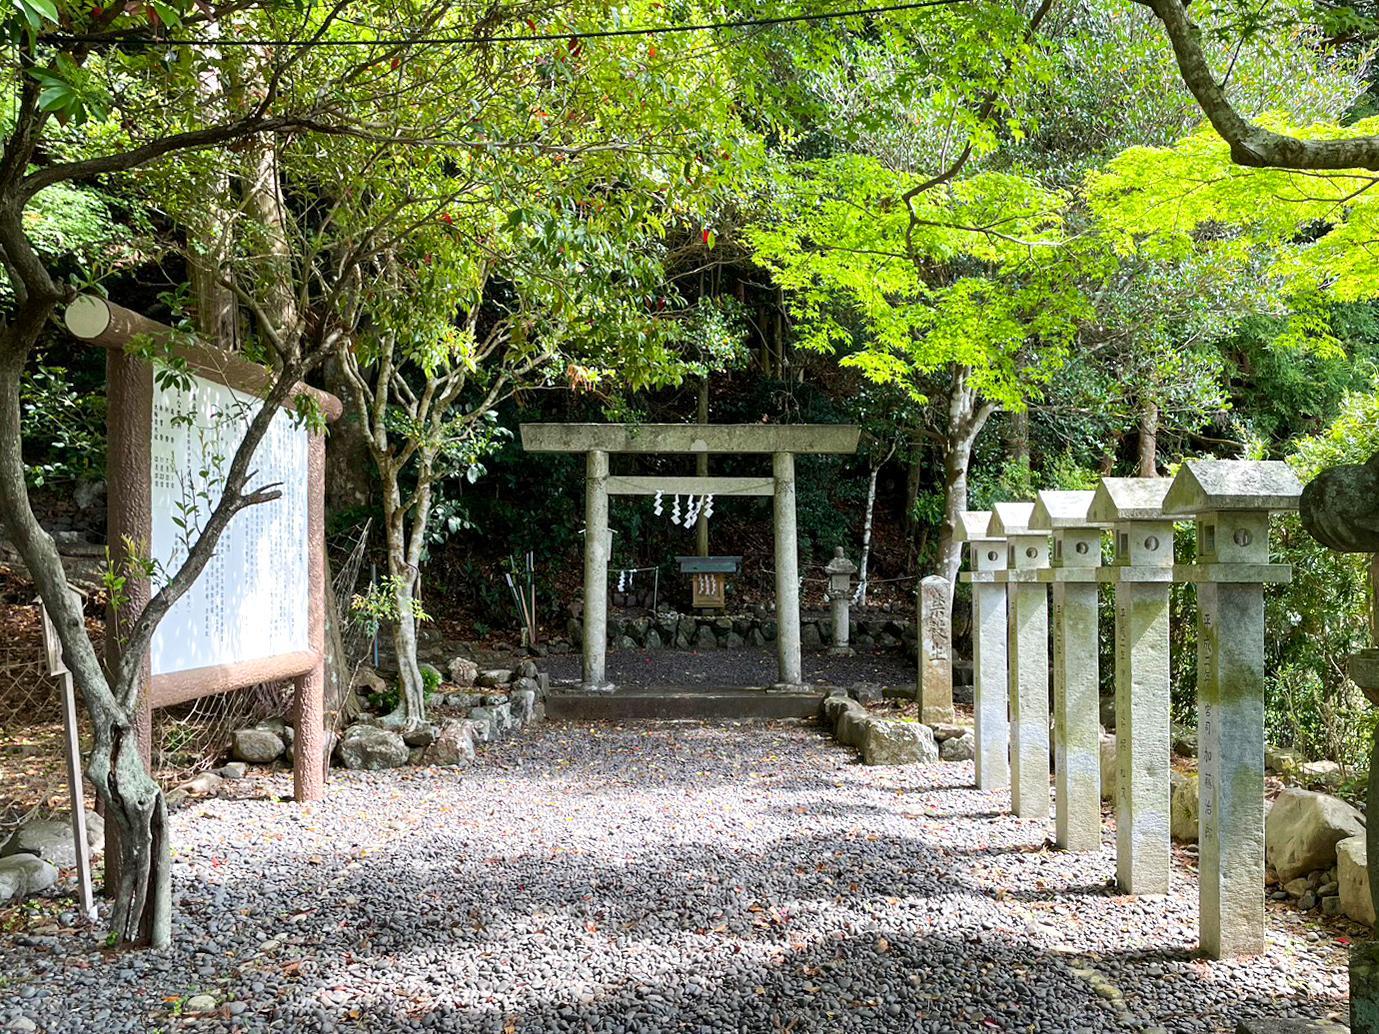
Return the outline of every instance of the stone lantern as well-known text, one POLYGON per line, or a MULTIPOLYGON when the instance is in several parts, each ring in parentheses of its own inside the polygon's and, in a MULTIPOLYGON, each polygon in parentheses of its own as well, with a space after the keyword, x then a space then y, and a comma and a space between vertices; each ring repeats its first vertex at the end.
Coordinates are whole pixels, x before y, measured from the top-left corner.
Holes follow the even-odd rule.
POLYGON ((1047 591, 1039 575, 1049 565, 1049 532, 1031 530, 1028 525, 1036 504, 1029 502, 1002 502, 994 504, 988 533, 1007 539, 1007 569, 996 577, 1007 585, 1009 694, 1011 743, 1011 801, 1014 814, 1022 818, 1047 818, 1050 809, 1049 786, 1050 754, 1049 731, 1049 664, 1047 591))
POLYGON ((1264 880, 1264 669, 1265 623, 1264 584, 1289 580, 1288 565, 1270 565, 1269 513, 1296 509, 1302 486, 1290 468, 1283 462, 1197 460, 1184 463, 1164 500, 1164 513, 1196 516, 1197 556, 1194 563, 1177 568, 1177 579, 1197 584, 1199 819, 1199 932, 1203 950, 1212 958, 1257 954, 1265 950, 1264 909, 1260 888, 1264 880))
POLYGON ((1117 883, 1124 892, 1135 894, 1163 894, 1169 891, 1171 868, 1170 808, 1170 590, 1174 575, 1174 519, 1164 514, 1162 504, 1171 482, 1168 478, 1107 478, 1101 479, 1088 514, 1092 522, 1112 525, 1115 541, 1114 563, 1100 570, 1101 578, 1115 585, 1115 662, 1117 883))
POLYGON ((1056 844, 1061 850, 1094 851, 1101 848, 1099 684, 1098 641, 1098 570, 1101 564, 1103 528, 1088 519, 1094 491, 1039 491, 1029 528, 1052 532, 1054 544, 1051 566, 1039 573, 1051 587, 1053 623, 1053 687, 1056 826, 1056 844))
POLYGON ((999 789, 1010 785, 1009 748, 1006 585, 996 579, 1006 568, 1006 542, 989 532, 991 511, 963 511, 955 539, 969 545, 969 570, 960 577, 972 585, 972 653, 974 700, 974 724, 976 785, 979 790, 999 789))
POLYGON ((854 652, 849 645, 849 610, 853 587, 853 577, 859 568, 844 556, 843 546, 835 547, 834 556, 824 568, 828 578, 827 594, 830 602, 832 618, 833 642, 828 651, 833 656, 852 656, 854 652))

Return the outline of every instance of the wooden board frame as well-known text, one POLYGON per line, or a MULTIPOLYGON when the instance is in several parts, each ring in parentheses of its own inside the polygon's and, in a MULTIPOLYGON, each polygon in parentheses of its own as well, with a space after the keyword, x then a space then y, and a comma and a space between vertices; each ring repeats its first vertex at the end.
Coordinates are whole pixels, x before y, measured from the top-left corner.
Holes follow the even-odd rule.
MULTIPOLYGON (((107 510, 110 559, 117 568, 127 560, 126 541, 146 549, 152 532, 151 444, 154 368, 147 360, 128 354, 124 347, 137 335, 165 342, 173 355, 185 361, 190 374, 260 398, 272 382, 269 372, 240 356, 187 340, 170 328, 98 298, 83 296, 70 305, 65 318, 69 329, 80 341, 106 349, 108 406, 107 510)), ((152 710, 269 682, 294 681, 294 788, 297 801, 320 799, 324 790, 325 514, 324 497, 325 435, 311 432, 308 441, 308 650, 152 676, 147 653, 143 659, 139 738, 146 759, 151 760, 152 710)), ((138 617, 151 598, 148 580, 131 578, 126 585, 127 603, 111 619, 124 624, 138 617)), ((313 397, 327 420, 339 419, 342 404, 332 395, 304 385, 295 390, 283 407, 290 408, 301 393, 313 397)), ((118 661, 119 636, 107 636, 107 652, 111 666, 118 661)))

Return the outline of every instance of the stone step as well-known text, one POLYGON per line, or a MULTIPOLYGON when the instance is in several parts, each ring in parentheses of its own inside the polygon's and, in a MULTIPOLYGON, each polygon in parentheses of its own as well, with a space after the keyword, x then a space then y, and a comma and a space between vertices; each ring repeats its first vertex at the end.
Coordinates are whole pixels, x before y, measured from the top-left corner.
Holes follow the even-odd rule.
POLYGON ((619 690, 610 693, 554 692, 547 698, 547 718, 554 720, 625 722, 675 720, 747 720, 760 721, 817 716, 823 696, 822 692, 778 693, 750 688, 697 688, 666 687, 619 690))

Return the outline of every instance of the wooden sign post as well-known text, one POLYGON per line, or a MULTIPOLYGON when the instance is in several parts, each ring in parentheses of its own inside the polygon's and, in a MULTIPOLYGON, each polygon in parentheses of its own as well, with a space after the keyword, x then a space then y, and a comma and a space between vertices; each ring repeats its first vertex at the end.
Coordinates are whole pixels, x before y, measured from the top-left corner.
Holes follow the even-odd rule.
MULTIPOLYGON (((81 911, 94 922, 96 914, 86 820, 83 780, 75 692, 72 676, 63 659, 61 645, 47 610, 39 600, 48 673, 60 681, 63 703, 65 757, 81 911)), ((80 607, 80 594, 73 592, 80 607)))

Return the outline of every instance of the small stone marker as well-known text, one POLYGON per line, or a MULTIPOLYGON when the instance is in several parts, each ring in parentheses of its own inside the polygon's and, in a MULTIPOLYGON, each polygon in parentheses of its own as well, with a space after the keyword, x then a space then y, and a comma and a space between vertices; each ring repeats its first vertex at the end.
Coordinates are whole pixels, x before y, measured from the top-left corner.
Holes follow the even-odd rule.
POLYGON ((1302 487, 1293 471, 1283 462, 1187 461, 1177 474, 1163 504, 1165 514, 1196 515, 1197 560, 1178 569, 1178 578, 1198 583, 1198 714, 1200 897, 1199 930, 1203 950, 1212 958, 1259 954, 1266 949, 1263 899, 1259 890, 1264 878, 1264 707, 1265 583, 1288 581, 1288 565, 1269 565, 1269 512, 1296 509, 1302 487))
POLYGON ((1007 583, 1009 692, 1011 739, 1011 793, 1013 814, 1023 818, 1046 818, 1049 813, 1049 668, 1047 591, 1039 579, 1041 570, 1049 566, 1048 532, 1031 532, 1027 525, 1035 506, 1029 502, 1004 502, 995 504, 989 531, 1007 539, 1007 569, 999 576, 1007 583))
POLYGON ((952 686, 951 633, 951 585, 942 576, 928 576, 921 580, 919 595, 919 672, 918 695, 920 719, 924 724, 951 723, 955 717, 952 686))
POLYGON ((1029 528, 1053 532, 1054 550, 1051 567, 1040 575, 1051 584, 1053 617, 1053 681, 1056 843, 1059 848, 1071 851, 1092 851, 1101 848, 1100 755, 1097 570, 1100 566, 1102 529, 1089 521, 1088 512, 1094 495, 1093 491, 1040 491, 1029 528))
POLYGON ((1007 640, 1007 587, 995 579, 1006 568, 1006 542, 988 533, 991 515, 990 511, 964 511, 956 538, 969 544, 969 570, 961 579, 972 584, 972 639, 974 691, 974 724, 976 784, 979 791, 1005 788, 1010 782, 1009 747, 1007 640))
POLYGON ((1115 561, 1101 572, 1102 579, 1115 584, 1115 698, 1117 765, 1115 808, 1117 832, 1117 881, 1123 892, 1135 894, 1163 894, 1169 891, 1171 865, 1170 780, 1171 742, 1170 738, 1169 591, 1173 578, 1173 520, 1162 513, 1162 503, 1171 481, 1166 478, 1104 478, 1095 492, 1088 519, 1114 527, 1115 561))

